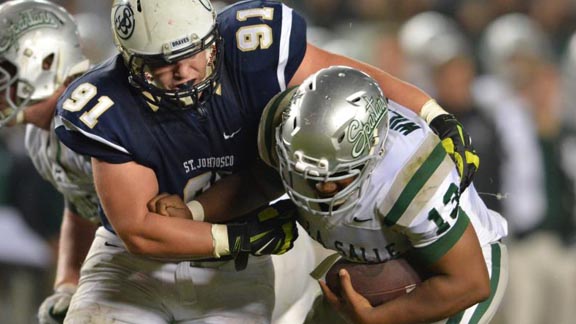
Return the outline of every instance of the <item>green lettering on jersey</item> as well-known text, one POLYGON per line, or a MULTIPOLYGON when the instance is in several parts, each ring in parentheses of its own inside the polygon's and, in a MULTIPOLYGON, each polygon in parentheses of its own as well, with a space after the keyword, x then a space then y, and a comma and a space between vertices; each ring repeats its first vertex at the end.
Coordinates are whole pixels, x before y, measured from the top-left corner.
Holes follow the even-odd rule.
POLYGON ((409 120, 405 117, 397 113, 398 112, 391 111, 392 115, 390 119, 390 128, 395 131, 399 132, 405 136, 409 135, 412 132, 417 129, 420 129, 420 126, 413 122, 409 120))

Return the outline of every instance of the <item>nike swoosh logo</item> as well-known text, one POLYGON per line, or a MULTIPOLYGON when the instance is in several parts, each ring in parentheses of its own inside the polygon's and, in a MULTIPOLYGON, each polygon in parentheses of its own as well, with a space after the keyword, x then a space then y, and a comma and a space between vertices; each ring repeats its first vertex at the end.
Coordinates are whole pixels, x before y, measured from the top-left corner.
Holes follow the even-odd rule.
POLYGON ((242 130, 242 128, 239 129, 228 135, 224 132, 223 131, 223 136, 225 140, 231 139, 232 138, 242 130))
POLYGON ((274 239, 271 239, 271 240, 267 242, 264 246, 257 250, 255 254, 257 255, 261 255, 264 250, 271 244, 273 243, 274 239))
POLYGON ((353 221, 356 222, 360 223, 367 222, 372 220, 372 218, 360 219, 357 217, 353 217, 353 221))
POLYGON ((107 246, 119 248, 121 247, 110 243, 106 241, 105 241, 104 245, 107 246))

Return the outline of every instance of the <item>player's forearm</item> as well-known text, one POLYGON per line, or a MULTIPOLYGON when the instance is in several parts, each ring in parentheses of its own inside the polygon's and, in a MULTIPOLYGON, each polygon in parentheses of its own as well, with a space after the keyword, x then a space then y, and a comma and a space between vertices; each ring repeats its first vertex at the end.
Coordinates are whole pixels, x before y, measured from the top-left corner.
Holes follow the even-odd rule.
POLYGON ((274 170, 259 164, 250 170, 231 175, 215 183, 210 189, 195 199, 204 207, 204 220, 210 222, 225 222, 246 214, 261 206, 266 205, 271 201, 280 197, 285 192, 274 170), (268 172, 274 172, 272 175, 268 172))
POLYGON ((183 219, 168 217, 153 213, 147 213, 138 224, 134 224, 128 228, 117 228, 116 231, 130 252, 136 254, 155 258, 180 260, 181 259, 195 259, 200 258, 213 257, 214 251, 211 232, 212 224, 183 219))
POLYGON ((387 73, 369 66, 364 66, 363 70, 372 76, 378 82, 386 97, 404 106, 417 113, 420 113, 423 106, 427 102, 432 98, 422 90, 415 86, 407 82, 401 80, 387 73))
POLYGON ((328 52, 319 48, 309 44, 307 47, 305 58, 294 77, 289 84, 291 86, 300 84, 305 78, 314 73, 320 69, 335 65, 344 65, 359 69, 373 77, 380 85, 386 97, 418 113, 426 102, 431 99, 429 95, 417 87, 411 84, 401 80, 378 68, 360 61, 343 56, 328 52))
POLYGON ((441 276, 435 276, 425 281, 410 293, 396 299, 390 301, 376 308, 363 319, 360 323, 392 323, 399 324, 432 323, 449 317, 460 312, 477 303, 482 301, 488 297, 489 291, 482 282, 466 279, 468 278, 453 278, 449 276, 443 275, 441 276))
POLYGON ((382 305, 369 314, 370 319, 361 323, 393 323, 400 324, 411 323, 434 322, 453 315, 487 298, 490 294, 490 281, 481 249, 473 227, 469 224, 462 236, 452 248, 434 264, 430 265, 428 270, 435 275, 426 280, 410 293, 382 305))
POLYGON ((80 268, 87 254, 92 242, 97 225, 89 221, 82 218, 67 208, 64 210, 60 233, 58 259, 54 286, 57 287, 63 284, 77 284, 79 276, 80 268))

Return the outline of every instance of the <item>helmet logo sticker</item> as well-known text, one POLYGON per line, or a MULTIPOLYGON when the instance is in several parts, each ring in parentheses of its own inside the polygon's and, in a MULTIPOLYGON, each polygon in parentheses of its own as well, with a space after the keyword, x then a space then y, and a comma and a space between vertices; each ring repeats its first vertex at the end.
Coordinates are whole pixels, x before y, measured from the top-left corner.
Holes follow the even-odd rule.
POLYGON ((63 25, 63 22, 53 13, 49 11, 36 8, 25 10, 19 13, 17 18, 8 22, 9 27, 2 31, 2 36, 0 36, 0 52, 7 50, 19 36, 31 30, 38 28, 54 28, 56 29, 63 25))
POLYGON ((199 2, 203 5, 206 10, 211 11, 212 11, 212 6, 210 2, 211 1, 205 0, 199 0, 199 2))
POLYGON ((117 31, 118 37, 125 40, 129 39, 132 35, 135 29, 135 24, 134 13, 130 5, 120 5, 116 10, 114 15, 114 19, 115 27, 117 31))
POLYGON ((366 124, 356 119, 351 121, 348 127, 347 135, 347 139, 350 143, 354 144, 352 152, 352 157, 359 157, 365 150, 369 151, 374 144, 375 136, 375 131, 386 114, 388 108, 387 103, 383 98, 378 98, 363 96, 362 99, 366 101, 369 115, 366 124))

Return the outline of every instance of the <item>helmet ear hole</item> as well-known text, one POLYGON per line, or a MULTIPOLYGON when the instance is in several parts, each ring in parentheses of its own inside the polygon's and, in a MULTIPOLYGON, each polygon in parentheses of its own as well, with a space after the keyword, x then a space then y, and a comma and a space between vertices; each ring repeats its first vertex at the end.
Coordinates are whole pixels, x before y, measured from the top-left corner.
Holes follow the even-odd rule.
POLYGON ((0 58, 0 68, 8 74, 6 75, 10 78, 14 77, 17 73, 18 70, 16 66, 10 62, 6 60, 3 61, 2 62, 0 58))
POLYGON ((311 91, 313 91, 315 87, 314 86, 314 82, 309 82, 308 85, 308 89, 311 91))
POLYGON ((54 61, 55 54, 53 53, 51 53, 43 59, 42 64, 42 69, 46 71, 50 70, 54 61))
POLYGON ((337 139, 337 141, 339 144, 343 142, 345 135, 343 132, 337 139))

